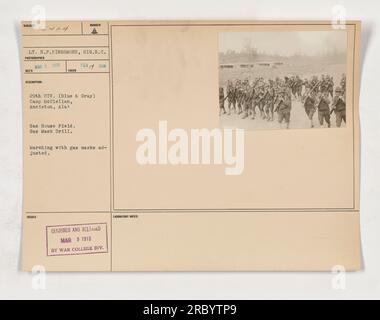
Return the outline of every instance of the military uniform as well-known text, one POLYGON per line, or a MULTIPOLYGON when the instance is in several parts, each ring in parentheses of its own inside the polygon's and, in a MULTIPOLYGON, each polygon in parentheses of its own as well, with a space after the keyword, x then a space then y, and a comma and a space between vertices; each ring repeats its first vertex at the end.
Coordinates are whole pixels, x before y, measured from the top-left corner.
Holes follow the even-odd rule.
POLYGON ((265 111, 266 119, 269 121, 273 121, 274 111, 274 102, 275 94, 273 86, 271 85, 267 90, 265 100, 265 111))
POLYGON ((264 99, 265 93, 263 88, 262 86, 259 90, 259 93, 257 99, 257 104, 259 108, 260 112, 261 119, 265 117, 264 110, 264 103, 265 105, 264 99))
POLYGON ((304 91, 306 92, 311 89, 311 81, 307 80, 309 79, 304 79, 303 84, 305 89, 304 91))
POLYGON ((292 95, 295 96, 296 94, 296 79, 293 75, 293 77, 291 77, 288 83, 288 85, 291 90, 292 95))
POLYGON ((330 76, 328 80, 328 83, 327 90, 331 96, 331 98, 333 98, 334 90, 334 80, 332 76, 330 76))
POLYGON ((313 120, 314 115, 316 110, 316 106, 315 104, 316 102, 314 90, 313 92, 310 92, 306 97, 304 102, 304 106, 305 112, 310 121, 310 125, 312 129, 314 127, 313 120))
POLYGON ((232 83, 230 82, 229 81, 227 88, 228 111, 230 115, 232 108, 236 113, 236 98, 235 89, 232 83))
POLYGON ((236 87, 236 92, 235 90, 236 96, 236 102, 238 114, 240 114, 242 113, 243 99, 243 91, 240 83, 238 83, 236 87))
POLYGON ((219 106, 220 110, 219 115, 227 113, 226 112, 224 106, 225 97, 224 96, 224 91, 223 87, 220 87, 219 90, 219 106))
POLYGON ((324 76, 326 75, 322 75, 321 81, 319 89, 320 92, 323 93, 327 91, 328 89, 328 79, 324 76))
POLYGON ((244 113, 242 118, 244 119, 248 117, 248 114, 251 107, 251 91, 249 85, 246 85, 243 92, 242 93, 243 97, 242 98, 243 109, 244 113))
POLYGON ((298 80, 298 97, 301 98, 302 96, 303 85, 303 81, 300 77, 298 80))
POLYGON ((346 91, 346 76, 347 75, 343 74, 340 82, 341 90, 344 95, 346 91))
POLYGON ((319 101, 317 102, 318 116, 319 122, 322 127, 324 123, 325 120, 329 128, 331 126, 330 121, 330 111, 329 104, 330 106, 330 101, 328 98, 328 92, 325 92, 325 94, 323 94, 319 97, 319 101))
POLYGON ((342 96, 342 92, 341 88, 337 88, 335 94, 332 105, 333 111, 335 112, 336 118, 336 123, 337 127, 341 127, 342 119, 346 124, 346 105, 345 98, 342 96))
POLYGON ((314 114, 316 110, 315 103, 316 102, 314 96, 312 95, 308 95, 306 98, 305 103, 304 101, 304 106, 307 117, 311 120, 313 119, 314 114))
POLYGON ((278 106, 277 104, 276 110, 278 113, 278 122, 281 124, 284 120, 288 129, 289 127, 290 119, 291 105, 291 95, 290 97, 288 93, 285 93, 285 91, 281 91, 280 94, 281 95, 279 99, 278 106))
POLYGON ((260 95, 260 91, 258 89, 254 89, 252 93, 252 104, 251 102, 252 114, 251 119, 255 119, 256 117, 256 107, 257 105, 258 107, 261 96, 260 95))
POLYGON ((310 82, 310 89, 315 88, 317 86, 318 82, 318 78, 317 76, 313 76, 310 82))

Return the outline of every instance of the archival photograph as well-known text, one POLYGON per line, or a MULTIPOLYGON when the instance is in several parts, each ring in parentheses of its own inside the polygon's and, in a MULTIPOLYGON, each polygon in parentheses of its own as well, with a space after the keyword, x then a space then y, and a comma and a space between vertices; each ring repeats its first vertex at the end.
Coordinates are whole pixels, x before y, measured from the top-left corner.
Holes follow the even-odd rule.
POLYGON ((219 33, 219 115, 222 127, 241 128, 248 130, 263 129, 295 129, 318 128, 334 128, 346 126, 346 64, 347 36, 344 30, 325 31, 233 32, 219 33))

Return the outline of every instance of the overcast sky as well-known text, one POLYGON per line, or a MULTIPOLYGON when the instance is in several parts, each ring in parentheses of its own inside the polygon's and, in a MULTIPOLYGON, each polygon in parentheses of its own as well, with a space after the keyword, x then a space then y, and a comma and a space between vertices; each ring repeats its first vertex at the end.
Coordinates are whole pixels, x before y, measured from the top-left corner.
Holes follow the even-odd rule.
POLYGON ((260 51, 264 51, 269 54, 277 54, 285 56, 296 54, 296 53, 309 55, 322 54, 335 50, 344 53, 347 47, 347 39, 345 31, 318 31, 268 32, 227 32, 219 34, 219 52, 225 52, 229 50, 241 51, 248 43, 260 51))

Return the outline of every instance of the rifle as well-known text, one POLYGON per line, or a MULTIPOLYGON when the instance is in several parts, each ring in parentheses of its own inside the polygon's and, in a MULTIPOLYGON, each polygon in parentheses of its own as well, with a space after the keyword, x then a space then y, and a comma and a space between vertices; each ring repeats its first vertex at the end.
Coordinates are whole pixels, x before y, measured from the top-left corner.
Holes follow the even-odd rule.
POLYGON ((231 92, 229 93, 224 97, 223 102, 229 97, 231 92))
POLYGON ((264 95, 260 98, 259 102, 263 101, 267 96, 268 95, 268 91, 266 91, 264 95))
MULTIPOLYGON (((275 92, 274 106, 275 104, 276 106, 277 101, 279 97, 279 93, 277 92, 275 92)), ((276 91, 278 91, 277 89, 276 91)))
MULTIPOLYGON (((255 81, 255 82, 250 89, 250 95, 249 99, 253 99, 254 93, 253 95, 253 90, 257 88, 257 87, 258 82, 262 80, 259 78, 255 81)), ((259 89, 261 86, 258 87, 259 89)))
POLYGON ((285 99, 280 99, 281 100, 277 103, 278 99, 279 101, 279 94, 277 94, 274 104, 275 105, 277 104, 276 108, 275 107, 274 112, 277 112, 280 104, 282 100, 283 102, 284 100, 285 99))
POLYGON ((319 85, 320 85, 321 81, 321 80, 317 82, 312 88, 308 90, 308 92, 303 95, 301 100, 304 104, 304 102, 307 96, 309 96, 310 93, 319 85))
MULTIPOLYGON (((281 102, 281 100, 277 105, 275 109, 274 108, 274 112, 278 112, 279 106, 281 102)), ((277 102, 277 101, 276 100, 276 102, 277 102)))
MULTIPOLYGON (((223 100, 223 103, 232 93, 232 91, 230 91, 225 97, 223 100)), ((233 86, 234 92, 236 90, 235 86, 234 88, 233 86)), ((228 87, 225 88, 228 89, 228 87)))
POLYGON ((261 80, 259 77, 255 82, 252 87, 252 89, 255 89, 259 81, 261 81, 261 80))

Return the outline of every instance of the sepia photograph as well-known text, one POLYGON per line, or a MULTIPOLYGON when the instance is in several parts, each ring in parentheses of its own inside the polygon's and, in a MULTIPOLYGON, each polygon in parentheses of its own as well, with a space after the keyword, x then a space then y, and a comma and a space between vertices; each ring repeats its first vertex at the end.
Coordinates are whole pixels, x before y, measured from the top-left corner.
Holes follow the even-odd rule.
POLYGON ((329 31, 290 31, 268 32, 225 32, 219 33, 219 114, 222 126, 230 128, 240 128, 248 130, 265 129, 337 128, 346 126, 346 67, 347 35, 344 30, 333 30, 329 31))

